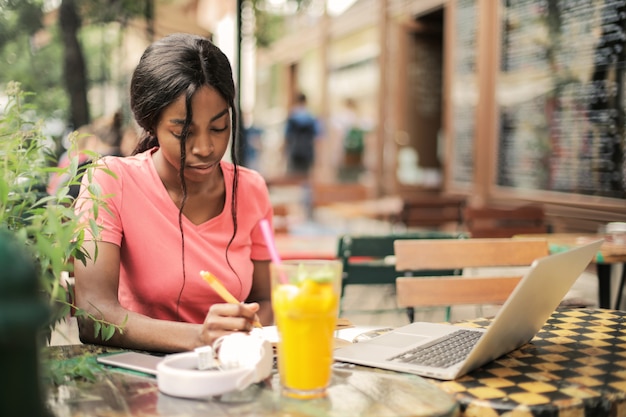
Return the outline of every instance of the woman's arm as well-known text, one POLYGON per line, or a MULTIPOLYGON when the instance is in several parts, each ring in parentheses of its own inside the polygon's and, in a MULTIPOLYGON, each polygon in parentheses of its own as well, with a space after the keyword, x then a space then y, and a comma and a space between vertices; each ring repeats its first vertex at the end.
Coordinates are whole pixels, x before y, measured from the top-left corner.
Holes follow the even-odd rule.
MULTIPOLYGON (((192 350, 197 347, 210 344, 220 336, 230 333, 236 329, 240 331, 250 331, 256 310, 254 306, 219 304, 211 306, 204 325, 154 319, 126 309, 119 303, 118 295, 120 260, 120 251, 117 245, 105 242, 97 242, 97 260, 88 260, 86 266, 80 261, 75 261, 75 294, 77 306, 96 317, 118 325, 126 322, 121 333, 116 331, 113 337, 106 341, 94 334, 94 321, 85 317, 78 317, 80 340, 85 343, 103 344, 125 348, 164 352, 176 352, 192 350)), ((85 248, 91 255, 95 252, 95 242, 86 242, 85 248)))

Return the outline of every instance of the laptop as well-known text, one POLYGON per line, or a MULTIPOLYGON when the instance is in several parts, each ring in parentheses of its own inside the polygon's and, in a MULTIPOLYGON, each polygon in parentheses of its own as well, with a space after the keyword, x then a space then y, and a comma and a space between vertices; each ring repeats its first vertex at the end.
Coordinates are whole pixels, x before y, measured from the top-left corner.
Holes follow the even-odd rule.
POLYGON ((524 276, 498 312, 487 329, 468 328, 442 323, 416 322, 395 329, 380 336, 334 350, 334 359, 338 361, 409 373, 442 380, 453 380, 527 343, 536 335, 599 250, 603 239, 535 260, 524 276), (461 343, 467 344, 460 357, 438 359, 436 354, 427 349, 437 349, 449 354, 453 349, 449 344, 457 337, 469 340, 461 343))

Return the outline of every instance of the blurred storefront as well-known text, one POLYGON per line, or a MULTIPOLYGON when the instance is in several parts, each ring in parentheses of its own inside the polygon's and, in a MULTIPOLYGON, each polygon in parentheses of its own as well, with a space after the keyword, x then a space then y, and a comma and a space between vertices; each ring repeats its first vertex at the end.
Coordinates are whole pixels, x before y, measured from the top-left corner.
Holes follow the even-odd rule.
POLYGON ((295 91, 308 93, 311 106, 327 125, 326 137, 320 142, 315 180, 319 182, 341 182, 341 136, 336 127, 344 112, 346 99, 355 99, 360 116, 370 127, 366 136, 363 160, 365 168, 358 181, 370 188, 372 196, 400 195, 407 198, 424 190, 466 196, 469 205, 541 203, 558 231, 594 231, 605 222, 626 220, 626 175, 622 69, 626 47, 623 27, 626 11, 622 5, 611 2, 556 2, 531 1, 507 3, 481 0, 359 0, 341 14, 320 13, 292 15, 288 33, 268 49, 256 50, 254 121, 266 127, 265 147, 267 177, 280 176, 283 168, 276 161, 281 145, 283 124, 295 91))

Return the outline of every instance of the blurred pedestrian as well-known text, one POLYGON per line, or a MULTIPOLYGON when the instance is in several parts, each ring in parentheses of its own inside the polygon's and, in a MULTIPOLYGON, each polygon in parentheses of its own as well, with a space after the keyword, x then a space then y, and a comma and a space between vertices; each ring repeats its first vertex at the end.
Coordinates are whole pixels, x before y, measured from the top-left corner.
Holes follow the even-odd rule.
POLYGON ((336 118, 335 123, 338 127, 341 143, 342 156, 339 168, 339 180, 346 182, 357 182, 364 169, 364 156, 366 140, 366 136, 372 127, 365 120, 361 118, 356 100, 350 97, 343 100, 344 108, 336 118))
POLYGON ((285 147, 287 155, 287 175, 293 178, 300 179, 303 190, 303 199, 302 203, 306 212, 307 218, 313 219, 313 203, 312 186, 310 182, 310 175, 311 169, 315 161, 315 140, 320 135, 321 131, 320 123, 308 108, 307 103, 307 96, 303 93, 299 93, 296 97, 295 104, 288 117, 285 130, 285 147))
POLYGON ((307 106, 307 96, 303 93, 299 93, 296 98, 295 103, 287 119, 285 130, 285 145, 287 160, 287 167, 288 175, 308 179, 312 167, 315 159, 315 140, 320 134, 321 130, 319 122, 315 116, 310 111, 307 106))
POLYGON ((259 127, 252 122, 251 123, 252 116, 248 114, 243 116, 243 123, 241 147, 241 165, 257 171, 260 169, 260 163, 259 161, 262 148, 262 138, 264 130, 259 127))

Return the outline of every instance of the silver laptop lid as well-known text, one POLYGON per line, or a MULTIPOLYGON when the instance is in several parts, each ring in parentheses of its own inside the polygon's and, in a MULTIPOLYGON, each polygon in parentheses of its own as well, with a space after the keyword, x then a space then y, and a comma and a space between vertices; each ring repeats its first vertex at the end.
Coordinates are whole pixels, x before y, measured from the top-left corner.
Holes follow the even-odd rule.
POLYGON ((479 341, 467 358, 459 373, 461 375, 519 347, 531 340, 539 331, 578 278, 598 252, 603 242, 601 239, 579 247, 573 248, 565 252, 554 254, 535 260, 530 270, 513 291, 496 315, 488 330, 479 341))

